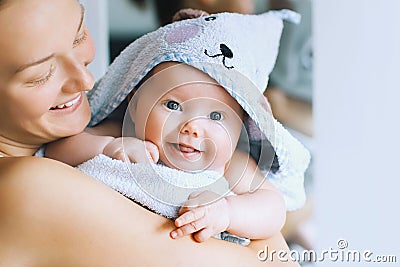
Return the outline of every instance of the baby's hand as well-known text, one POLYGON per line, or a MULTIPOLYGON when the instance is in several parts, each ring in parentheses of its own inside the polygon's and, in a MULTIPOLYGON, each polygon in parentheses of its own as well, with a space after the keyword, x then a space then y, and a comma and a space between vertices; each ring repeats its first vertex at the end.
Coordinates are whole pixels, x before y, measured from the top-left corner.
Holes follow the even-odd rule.
POLYGON ((180 216, 174 221, 177 229, 171 232, 171 237, 175 239, 187 235, 194 233, 193 237, 198 242, 203 242, 214 235, 224 231, 229 227, 230 221, 228 201, 224 198, 213 192, 209 191, 205 191, 201 192, 196 192, 191 194, 188 200, 180 210, 179 213, 180 216))
POLYGON ((132 163, 141 163, 150 162, 157 163, 159 158, 159 152, 157 146, 150 142, 141 140, 133 137, 125 137, 121 138, 116 138, 104 147, 103 154, 112 158, 120 160, 125 161, 124 152, 132 163))

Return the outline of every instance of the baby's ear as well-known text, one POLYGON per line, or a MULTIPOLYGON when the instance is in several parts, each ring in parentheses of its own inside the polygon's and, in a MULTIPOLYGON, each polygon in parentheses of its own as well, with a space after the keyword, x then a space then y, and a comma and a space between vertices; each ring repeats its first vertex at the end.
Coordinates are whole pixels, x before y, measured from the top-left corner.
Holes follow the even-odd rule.
POLYGON ((136 92, 138 90, 135 88, 128 94, 127 99, 128 103, 129 103, 136 92))
POLYGON ((196 9, 186 8, 187 9, 182 9, 176 12, 172 19, 173 22, 180 21, 182 20, 196 18, 209 15, 210 14, 205 11, 196 9))

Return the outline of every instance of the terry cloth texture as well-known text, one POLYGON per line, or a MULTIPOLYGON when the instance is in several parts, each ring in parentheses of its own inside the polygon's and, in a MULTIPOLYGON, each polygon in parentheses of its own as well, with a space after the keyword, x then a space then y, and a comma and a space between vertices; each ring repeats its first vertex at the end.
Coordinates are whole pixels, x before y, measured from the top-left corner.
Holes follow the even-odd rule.
POLYGON ((204 171, 196 173, 186 172, 170 168, 160 164, 138 163, 128 163, 118 160, 113 159, 101 154, 82 164, 76 167, 87 175, 91 176, 117 191, 157 213, 165 217, 173 219, 178 217, 178 212, 180 208, 188 199, 188 197, 192 192, 209 190, 223 196, 231 193, 226 179, 218 173, 213 171, 204 171))
POLYGON ((278 122, 274 119, 262 94, 267 87, 268 77, 274 65, 279 47, 279 41, 283 26, 283 18, 296 23, 300 19, 298 14, 288 10, 272 11, 258 15, 246 15, 231 13, 223 13, 175 22, 143 36, 131 44, 116 58, 103 78, 96 83, 95 88, 88 93, 92 114, 91 126, 96 125, 112 113, 143 78, 158 64, 169 61, 180 62, 196 68, 206 73, 224 88, 239 103, 249 116, 245 123, 247 141, 250 145, 249 152, 272 183, 283 192, 286 204, 287 210, 294 210, 303 206, 305 200, 304 183, 304 173, 309 163, 310 157, 308 151, 278 122))
MULTIPOLYGON (((192 192, 208 190, 215 192, 222 197, 228 195, 232 194, 225 178, 218 173, 213 171, 204 171, 197 173, 190 173, 170 168, 159 164, 133 163, 125 163, 122 161, 113 159, 101 154, 92 159, 76 167, 78 169, 136 202, 165 217, 172 219, 177 218, 180 207, 187 201, 189 196, 192 192)), ((227 232, 224 232, 214 237, 243 245, 248 245, 251 240, 233 235, 227 232)))

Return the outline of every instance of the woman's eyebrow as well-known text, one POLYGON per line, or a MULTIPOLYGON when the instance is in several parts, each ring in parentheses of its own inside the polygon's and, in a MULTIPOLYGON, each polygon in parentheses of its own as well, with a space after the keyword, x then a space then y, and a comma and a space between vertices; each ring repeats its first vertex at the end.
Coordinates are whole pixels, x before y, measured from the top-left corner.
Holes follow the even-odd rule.
MULTIPOLYGON (((21 72, 27 68, 37 65, 38 65, 49 60, 54 57, 54 54, 52 54, 44 58, 37 60, 33 62, 28 63, 21 66, 16 69, 15 73, 21 72)), ((81 4, 80 3, 81 9, 81 16, 80 21, 77 31, 78 33, 82 27, 84 19, 85 11, 84 6, 81 4)))
POLYGON ((79 25, 77 30, 77 34, 81 29, 84 21, 85 13, 85 9, 83 5, 81 4, 80 3, 81 11, 81 17, 79 25))
POLYGON ((33 66, 38 65, 49 60, 54 57, 54 54, 52 54, 46 57, 33 62, 28 63, 21 66, 16 69, 15 73, 21 72, 21 71, 25 70, 25 69, 33 66))

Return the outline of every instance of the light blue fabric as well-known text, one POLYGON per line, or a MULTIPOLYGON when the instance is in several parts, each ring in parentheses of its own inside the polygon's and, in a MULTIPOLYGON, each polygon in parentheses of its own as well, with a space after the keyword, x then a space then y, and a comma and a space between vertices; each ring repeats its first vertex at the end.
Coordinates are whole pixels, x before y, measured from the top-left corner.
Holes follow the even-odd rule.
POLYGON ((39 157, 44 157, 45 155, 46 145, 42 145, 44 146, 41 146, 39 150, 34 154, 34 156, 39 157))
POLYGON ((162 62, 172 61, 184 63, 194 67, 206 73, 227 90, 249 115, 249 119, 244 124, 253 149, 249 150, 259 152, 257 156, 252 155, 258 163, 261 170, 269 169, 276 152, 279 169, 273 173, 267 174, 271 181, 283 192, 288 210, 293 210, 302 206, 305 200, 304 185, 304 174, 309 162, 309 153, 304 147, 284 129, 282 125, 273 118, 263 95, 268 83, 268 77, 274 66, 279 47, 279 41, 283 26, 283 19, 298 22, 300 18, 297 13, 287 10, 273 11, 258 15, 248 15, 229 13, 223 13, 175 22, 143 36, 131 44, 116 58, 103 78, 96 83, 95 88, 88 93, 92 114, 91 126, 95 125, 111 114, 152 68, 162 62))
POLYGON ((286 23, 282 34, 281 44, 276 64, 270 76, 270 85, 284 91, 287 95, 312 103, 312 63, 313 59, 312 36, 311 32, 312 28, 311 0, 292 0, 290 2, 294 9, 302 15, 302 19, 300 25, 291 25, 290 23, 286 23))

